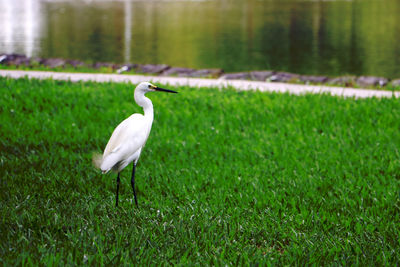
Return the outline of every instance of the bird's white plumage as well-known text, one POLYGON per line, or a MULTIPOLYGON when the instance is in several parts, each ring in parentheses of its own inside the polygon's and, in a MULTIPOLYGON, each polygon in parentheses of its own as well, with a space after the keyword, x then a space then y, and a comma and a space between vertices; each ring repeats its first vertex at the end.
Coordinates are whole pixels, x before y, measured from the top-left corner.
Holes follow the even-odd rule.
POLYGON ((102 163, 100 167, 103 172, 107 172, 112 169, 118 172, 127 166, 130 162, 138 160, 142 148, 145 144, 151 129, 151 121, 146 120, 145 116, 141 114, 133 114, 118 125, 112 134, 110 139, 104 151, 102 163))
POLYGON ((134 98, 137 104, 143 108, 144 114, 133 114, 118 125, 113 132, 107 144, 102 156, 98 154, 93 154, 93 162, 95 166, 101 169, 103 173, 109 172, 111 170, 118 172, 117 179, 116 206, 118 206, 118 202, 120 178, 120 173, 129 163, 134 162, 132 172, 131 183, 136 204, 138 206, 135 188, 135 179, 134 181, 136 164, 149 135, 154 117, 152 101, 144 95, 151 91, 162 91, 172 93, 178 93, 174 91, 158 87, 147 82, 141 82, 136 88, 134 92, 134 98))
POLYGON ((151 101, 144 94, 150 91, 163 90, 147 82, 142 82, 135 88, 134 97, 137 104, 142 107, 144 111, 144 115, 136 113, 127 118, 118 125, 113 132, 107 144, 102 157, 94 157, 94 164, 101 169, 103 173, 109 172, 111 170, 119 172, 126 167, 129 163, 133 161, 136 163, 140 156, 142 149, 146 142, 150 132, 153 120, 153 106, 151 101))

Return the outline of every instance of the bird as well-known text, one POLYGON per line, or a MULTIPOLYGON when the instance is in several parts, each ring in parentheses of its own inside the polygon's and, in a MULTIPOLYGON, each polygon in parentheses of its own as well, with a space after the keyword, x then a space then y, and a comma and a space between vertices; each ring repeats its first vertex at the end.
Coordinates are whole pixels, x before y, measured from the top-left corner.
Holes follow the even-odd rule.
POLYGON ((153 105, 151 100, 145 96, 146 93, 155 91, 171 93, 179 93, 175 91, 161 88, 148 82, 142 82, 134 89, 134 99, 137 104, 143 108, 144 114, 136 113, 133 114, 121 122, 114 130, 106 146, 102 155, 98 154, 93 154, 93 162, 95 166, 101 170, 103 174, 112 171, 117 173, 116 202, 116 207, 118 207, 118 203, 120 180, 120 172, 132 162, 133 163, 131 182, 136 207, 138 207, 137 198, 135 188, 135 175, 136 165, 141 154, 142 150, 145 145, 150 133, 154 117, 153 105))

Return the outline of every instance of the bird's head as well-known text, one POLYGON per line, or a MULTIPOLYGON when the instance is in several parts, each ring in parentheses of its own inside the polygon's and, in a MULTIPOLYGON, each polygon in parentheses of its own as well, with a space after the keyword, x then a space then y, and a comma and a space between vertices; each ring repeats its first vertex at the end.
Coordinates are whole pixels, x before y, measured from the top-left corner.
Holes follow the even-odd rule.
POLYGON ((138 92, 145 94, 145 93, 154 91, 158 91, 172 93, 177 93, 176 91, 165 89, 159 87, 148 82, 142 82, 136 87, 135 92, 135 93, 138 92))

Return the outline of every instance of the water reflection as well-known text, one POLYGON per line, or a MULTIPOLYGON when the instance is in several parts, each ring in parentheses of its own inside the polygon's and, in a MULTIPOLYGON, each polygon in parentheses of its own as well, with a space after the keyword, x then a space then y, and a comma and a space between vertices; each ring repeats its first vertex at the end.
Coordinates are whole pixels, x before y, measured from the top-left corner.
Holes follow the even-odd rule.
POLYGON ((362 74, 381 75, 389 77, 400 77, 400 1, 396 0, 330 1, 272 0, 268 1, 248 0, 180 1, 98 1, 0 0, 0 52, 18 52, 32 56, 73 58, 92 61, 131 62, 142 63, 164 63, 176 66, 199 68, 222 68, 228 71, 237 71, 261 69, 273 69, 308 74, 362 74))
POLYGON ((40 49, 40 41, 42 33, 44 29, 43 18, 44 17, 41 13, 41 1, 29 0, 1 0, 0 3, 0 25, 2 25, 0 33, 0 50, 9 53, 17 51, 25 54, 31 56, 38 53, 40 49))
POLYGON ((129 62, 131 59, 131 55, 130 50, 131 46, 131 42, 132 22, 132 2, 128 0, 126 0, 124 4, 124 54, 124 58, 125 62, 129 62))

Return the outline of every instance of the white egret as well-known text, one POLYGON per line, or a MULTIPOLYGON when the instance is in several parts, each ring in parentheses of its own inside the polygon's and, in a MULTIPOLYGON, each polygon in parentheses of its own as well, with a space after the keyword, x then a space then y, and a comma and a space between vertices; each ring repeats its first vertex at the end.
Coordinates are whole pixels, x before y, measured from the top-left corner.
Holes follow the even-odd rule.
POLYGON ((147 82, 141 82, 136 88, 134 92, 134 98, 137 104, 142 107, 144 111, 144 115, 136 113, 127 118, 118 125, 113 132, 105 148, 103 155, 98 155, 93 157, 94 164, 105 174, 111 170, 117 173, 116 206, 118 206, 118 199, 120 179, 120 172, 129 164, 133 161, 133 166, 131 180, 131 184, 133 191, 136 206, 138 206, 135 188, 135 180, 134 182, 136 165, 150 132, 154 117, 152 101, 144 95, 148 92, 159 91, 173 93, 177 93, 177 92, 159 87, 147 82))

